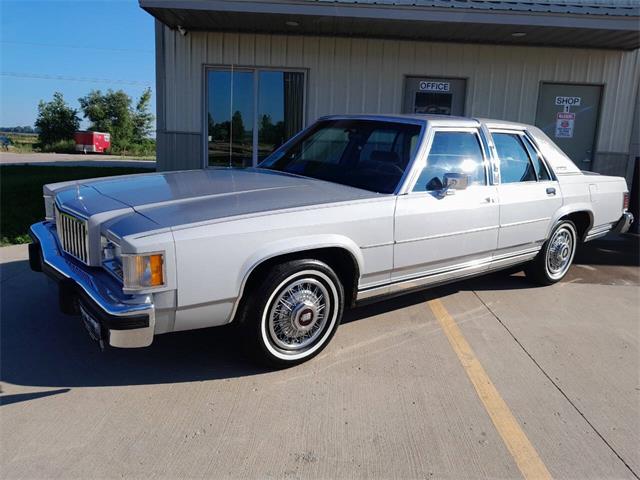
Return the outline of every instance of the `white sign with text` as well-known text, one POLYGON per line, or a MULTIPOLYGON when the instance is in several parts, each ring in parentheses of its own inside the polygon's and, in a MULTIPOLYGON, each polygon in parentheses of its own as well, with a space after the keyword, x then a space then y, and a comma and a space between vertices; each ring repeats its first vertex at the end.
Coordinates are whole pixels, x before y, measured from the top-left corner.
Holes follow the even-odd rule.
POLYGON ((555 105, 560 106, 580 106, 581 104, 581 97, 558 96, 555 99, 555 105))
POLYGON ((419 90, 422 91, 440 92, 443 93, 450 91, 450 82, 430 81, 419 81, 419 90))

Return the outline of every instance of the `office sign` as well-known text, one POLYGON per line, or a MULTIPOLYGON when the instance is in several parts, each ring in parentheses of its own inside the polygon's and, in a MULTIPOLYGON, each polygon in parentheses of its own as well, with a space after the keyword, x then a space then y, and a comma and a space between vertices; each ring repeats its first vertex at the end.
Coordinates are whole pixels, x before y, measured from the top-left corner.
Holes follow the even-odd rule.
POLYGON ((450 92, 450 82, 433 81, 419 81, 419 90, 422 91, 437 92, 442 93, 446 93, 450 92))

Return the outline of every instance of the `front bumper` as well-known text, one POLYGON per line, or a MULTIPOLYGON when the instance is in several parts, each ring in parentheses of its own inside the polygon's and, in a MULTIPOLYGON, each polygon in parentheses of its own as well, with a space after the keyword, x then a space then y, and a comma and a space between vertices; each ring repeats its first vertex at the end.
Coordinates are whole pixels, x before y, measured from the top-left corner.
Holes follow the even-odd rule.
POLYGON ((30 232, 33 242, 29 246, 29 262, 33 271, 41 271, 58 283, 60 309, 66 314, 82 314, 83 318, 90 317, 97 325, 96 332, 92 332, 92 336, 97 336, 100 341, 106 341, 111 347, 132 348, 149 346, 153 340, 155 321, 155 309, 150 295, 128 295, 123 293, 121 285, 103 269, 89 267, 63 253, 57 240, 55 226, 49 222, 40 222, 31 226, 30 232))
POLYGON ((616 233, 626 233, 629 229, 634 220, 633 215, 629 212, 624 212, 622 216, 616 224, 613 230, 616 233))

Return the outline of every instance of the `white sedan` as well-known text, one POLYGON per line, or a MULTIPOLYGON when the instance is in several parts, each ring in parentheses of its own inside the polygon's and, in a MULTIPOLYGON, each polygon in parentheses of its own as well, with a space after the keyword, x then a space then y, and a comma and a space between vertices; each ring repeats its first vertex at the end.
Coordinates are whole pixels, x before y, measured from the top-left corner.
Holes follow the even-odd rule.
POLYGON ((625 232, 634 218, 627 211, 628 191, 625 179, 582 172, 536 127, 514 123, 453 117, 381 115, 324 117, 272 153, 258 168, 203 170, 145 174, 45 185, 46 220, 31 226, 30 264, 58 281, 62 311, 80 315, 92 338, 115 347, 143 347, 151 344, 155 334, 239 323, 248 349, 262 360, 279 366, 297 364, 319 353, 335 334, 345 307, 521 264, 533 281, 547 286, 562 279, 571 264, 577 245, 615 230, 625 232))

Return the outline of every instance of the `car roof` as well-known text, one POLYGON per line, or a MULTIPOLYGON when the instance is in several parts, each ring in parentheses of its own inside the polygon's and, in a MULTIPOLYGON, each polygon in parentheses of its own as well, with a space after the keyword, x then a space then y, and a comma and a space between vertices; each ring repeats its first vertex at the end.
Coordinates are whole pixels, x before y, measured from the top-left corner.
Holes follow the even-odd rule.
POLYGON ((521 123, 502 120, 488 119, 480 118, 477 120, 484 124, 487 128, 492 129, 511 129, 524 130, 529 128, 532 126, 525 124, 521 123))
POLYGON ((417 123, 423 124, 428 123, 431 125, 449 125, 472 126, 479 126, 477 120, 469 118, 452 116, 427 114, 423 115, 417 114, 348 114, 346 115, 331 115, 322 117, 318 120, 330 120, 353 119, 371 120, 396 122, 417 123))
POLYGON ((334 119, 332 120, 345 119, 357 119, 387 121, 401 121, 413 123, 428 123, 431 127, 445 126, 478 127, 481 123, 486 125, 489 128, 500 128, 524 130, 530 126, 521 123, 490 119, 453 116, 429 114, 349 114, 347 115, 332 115, 321 117, 321 120, 334 119))

